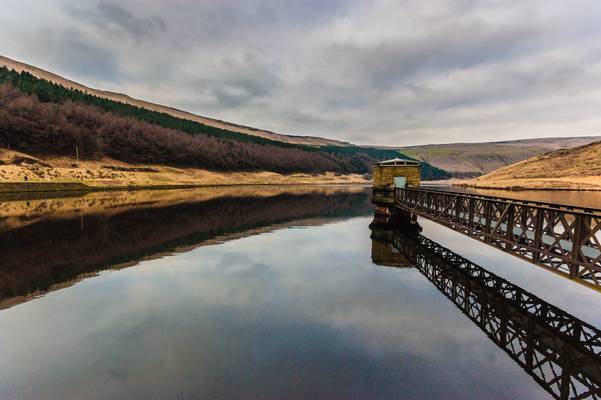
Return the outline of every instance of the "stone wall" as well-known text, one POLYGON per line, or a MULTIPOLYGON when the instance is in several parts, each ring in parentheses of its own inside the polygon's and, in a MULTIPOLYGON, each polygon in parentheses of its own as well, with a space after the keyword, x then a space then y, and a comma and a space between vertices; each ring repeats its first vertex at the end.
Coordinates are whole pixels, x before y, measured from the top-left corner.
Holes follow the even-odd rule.
POLYGON ((385 266, 400 267, 411 267, 412 263, 402 254, 397 251, 391 244, 383 241, 377 240, 372 240, 372 253, 371 251, 372 262, 377 265, 385 266))
POLYGON ((385 187, 394 185, 394 176, 403 176, 407 178, 407 187, 420 187, 420 166, 383 166, 375 165, 373 171, 373 187, 385 187))

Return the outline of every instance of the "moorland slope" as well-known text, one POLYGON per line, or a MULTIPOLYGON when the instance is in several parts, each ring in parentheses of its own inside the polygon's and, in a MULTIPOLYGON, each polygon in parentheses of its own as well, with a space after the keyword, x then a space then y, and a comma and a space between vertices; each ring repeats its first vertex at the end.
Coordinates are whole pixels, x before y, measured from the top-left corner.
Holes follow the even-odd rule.
POLYGON ((0 66, 3 66, 10 70, 14 70, 18 72, 26 72, 34 76, 63 86, 67 88, 81 91, 98 97, 123 103, 170 115, 175 117, 194 121, 205 125, 240 133, 247 135, 255 136, 286 143, 297 144, 327 146, 327 145, 342 146, 349 146, 350 143, 326 138, 307 136, 286 135, 233 123, 221 120, 197 115, 192 113, 167 106, 154 103, 134 98, 125 94, 91 88, 63 77, 59 75, 31 65, 0 55, 0 66))
POLYGON ((429 163, 452 174, 456 177, 473 177, 485 174, 508 165, 522 161, 539 154, 570 147, 580 146, 600 140, 601 136, 590 136, 586 137, 572 137, 542 138, 495 142, 473 143, 458 143, 405 147, 399 149, 402 153, 412 157, 429 163))
POLYGON ((465 185, 474 187, 487 188, 534 189, 567 189, 590 190, 601 190, 601 141, 572 148, 558 150, 535 156, 523 161, 496 170, 480 177, 466 181, 465 185))

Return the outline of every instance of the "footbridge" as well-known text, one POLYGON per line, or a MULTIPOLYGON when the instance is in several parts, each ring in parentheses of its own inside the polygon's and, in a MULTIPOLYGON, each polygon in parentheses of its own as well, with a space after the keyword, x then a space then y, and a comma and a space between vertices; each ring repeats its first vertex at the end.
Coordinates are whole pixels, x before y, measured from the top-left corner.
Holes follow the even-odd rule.
POLYGON ((382 213, 411 220, 419 216, 429 219, 506 252, 595 289, 601 290, 601 210, 548 203, 517 200, 497 197, 417 188, 374 188, 372 199, 377 206, 376 211, 382 213))

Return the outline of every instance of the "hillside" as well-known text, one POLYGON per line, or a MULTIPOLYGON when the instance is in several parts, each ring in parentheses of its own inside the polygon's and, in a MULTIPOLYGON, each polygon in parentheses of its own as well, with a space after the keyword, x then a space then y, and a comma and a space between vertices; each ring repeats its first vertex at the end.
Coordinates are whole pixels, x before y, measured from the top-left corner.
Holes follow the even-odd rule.
MULTIPOLYGON (((311 181, 325 183, 332 182, 330 175, 345 176, 356 182, 356 175, 364 175, 359 181, 366 181, 374 162, 395 157, 399 154, 396 150, 354 146, 319 146, 288 143, 211 126, 187 119, 94 95, 73 87, 69 88, 23 71, 10 70, 0 66, 0 148, 23 153, 28 157, 39 158, 51 166, 53 159, 68 158, 83 162, 92 162, 106 160, 126 163, 131 171, 142 168, 134 165, 158 165, 187 171, 185 180, 201 184, 210 184, 192 170, 200 170, 218 174, 231 173, 242 173, 250 179, 241 179, 238 183, 264 182, 266 178, 256 175, 266 172, 282 175, 307 174, 320 177, 311 181)), ((443 179, 450 175, 424 162, 423 179, 443 179)), ((4 181, 19 176, 30 179, 29 171, 21 170, 16 174, 4 174, 4 181)), ((128 177, 129 184, 137 185, 139 181, 149 181, 146 176, 139 180, 128 177)), ((63 174, 56 171, 47 172, 44 179, 63 174)), ((219 182, 229 183, 230 179, 220 175, 219 182)), ((2 170, 16 166, 9 163, 2 170)), ((76 176, 87 175, 79 171, 76 176)), ((285 178, 274 181, 291 181, 285 178)))
POLYGON ((504 167, 477 178, 463 182, 467 186, 486 188, 541 189, 576 189, 601 190, 601 141, 572 148, 558 150, 532 157, 524 161, 504 167))
POLYGON ((482 175, 492 171, 527 159, 536 155, 560 149, 584 145, 601 139, 600 135, 595 137, 543 138, 522 140, 480 143, 456 143, 406 147, 399 149, 402 153, 427 162, 437 167, 450 172, 456 177, 470 177, 482 175))
POLYGON ((65 78, 37 67, 26 64, 0 55, 0 65, 18 72, 27 72, 35 76, 63 86, 67 88, 81 91, 99 97, 170 115, 175 117, 189 120, 217 128, 272 140, 293 144, 299 144, 315 146, 350 146, 350 143, 319 137, 285 135, 211 118, 197 115, 170 107, 136 99, 124 94, 94 89, 65 78))
POLYGON ((0 192, 54 190, 82 190, 116 188, 175 187, 249 185, 263 185, 270 184, 287 185, 310 184, 368 184, 366 177, 360 174, 343 174, 330 172, 314 173, 291 173, 285 174, 269 171, 213 171, 201 168, 174 167, 158 164, 127 163, 106 157, 95 160, 81 160, 77 161, 72 158, 56 156, 34 157, 24 153, 4 149, 0 149, 0 192), (51 186, 38 187, 40 183, 51 186))

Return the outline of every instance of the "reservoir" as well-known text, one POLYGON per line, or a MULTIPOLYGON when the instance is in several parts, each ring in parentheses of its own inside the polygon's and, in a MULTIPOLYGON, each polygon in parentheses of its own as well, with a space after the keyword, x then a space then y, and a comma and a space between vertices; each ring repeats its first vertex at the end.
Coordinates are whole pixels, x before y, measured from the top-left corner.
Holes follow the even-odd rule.
POLYGON ((461 187, 442 184, 434 185, 428 185, 427 182, 422 186, 428 189, 450 191, 454 191, 463 193, 508 198, 518 200, 552 203, 556 204, 598 209, 601 208, 601 191, 550 190, 525 190, 519 191, 496 189, 485 189, 461 187))
MULTIPOLYGON (((423 399, 553 399, 546 388, 487 335, 486 326, 481 327, 410 262, 396 263, 381 262, 380 249, 388 249, 395 261, 397 252, 374 237, 371 188, 359 187, 248 187, 153 191, 77 193, 67 196, 4 194, 0 208, 0 399, 234 399, 423 399)), ((564 278, 428 220, 418 218, 422 236, 561 310, 571 318, 597 328, 601 327, 601 293, 564 278)), ((565 195, 565 201, 578 200, 574 205, 599 207, 598 194, 565 195)), ((562 202, 542 191, 529 200, 562 202)))

